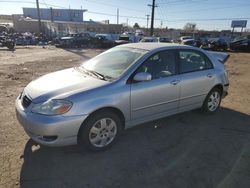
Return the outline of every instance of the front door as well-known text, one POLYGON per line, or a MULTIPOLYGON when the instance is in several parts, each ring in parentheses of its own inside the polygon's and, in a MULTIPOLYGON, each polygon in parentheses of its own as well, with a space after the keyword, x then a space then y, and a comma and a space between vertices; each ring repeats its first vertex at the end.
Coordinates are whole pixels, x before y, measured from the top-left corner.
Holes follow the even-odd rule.
POLYGON ((176 75, 176 55, 175 51, 166 50, 154 54, 147 60, 137 69, 136 73, 143 72, 147 72, 152 75, 152 79, 149 81, 139 82, 135 83, 131 83, 131 118, 132 122, 136 123, 140 123, 162 117, 172 113, 177 112, 178 108, 179 95, 180 91, 179 81, 179 75, 176 75))

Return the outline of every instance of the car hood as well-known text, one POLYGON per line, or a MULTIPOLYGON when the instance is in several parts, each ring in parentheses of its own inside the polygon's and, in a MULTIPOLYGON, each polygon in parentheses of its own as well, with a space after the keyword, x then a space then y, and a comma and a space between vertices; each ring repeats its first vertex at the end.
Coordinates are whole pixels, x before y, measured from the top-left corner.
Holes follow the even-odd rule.
POLYGON ((87 91, 101 86, 109 83, 108 81, 100 80, 94 77, 86 75, 86 74, 80 71, 76 68, 69 68, 71 69, 67 69, 60 71, 54 72, 43 76, 29 83, 24 90, 25 95, 29 96, 32 100, 32 102, 37 103, 43 102, 48 100, 49 99, 54 98, 61 99, 69 96, 76 93, 81 92, 87 91))

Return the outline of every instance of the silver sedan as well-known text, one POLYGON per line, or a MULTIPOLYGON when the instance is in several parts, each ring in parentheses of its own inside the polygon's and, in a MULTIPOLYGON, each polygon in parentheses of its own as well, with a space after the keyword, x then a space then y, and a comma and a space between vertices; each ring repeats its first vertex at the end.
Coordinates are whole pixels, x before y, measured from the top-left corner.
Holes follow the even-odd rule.
POLYGON ((119 46, 111 49, 85 62, 80 66, 47 74, 33 81, 26 86, 16 101, 16 112, 18 120, 28 135, 38 143, 50 146, 58 146, 78 144, 83 145, 92 150, 103 150, 112 146, 117 140, 121 131, 139 124, 182 112, 198 108, 207 113, 213 113, 219 108, 222 98, 226 96, 229 84, 226 72, 223 63, 227 59, 227 54, 212 53, 191 46, 155 43, 137 43, 119 46))

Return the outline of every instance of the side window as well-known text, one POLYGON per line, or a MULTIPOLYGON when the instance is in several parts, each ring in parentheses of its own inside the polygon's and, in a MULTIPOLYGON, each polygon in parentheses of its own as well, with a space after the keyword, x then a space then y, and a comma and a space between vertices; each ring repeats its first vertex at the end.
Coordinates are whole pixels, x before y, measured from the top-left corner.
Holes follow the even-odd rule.
POLYGON ((195 71, 199 71, 201 70, 213 68, 212 64, 208 58, 204 55, 201 53, 191 50, 182 50, 180 51, 179 52, 179 58, 180 66, 179 64, 180 72, 181 73, 186 73, 195 71))
POLYGON ((166 51, 162 51, 157 53, 153 55, 142 64, 137 71, 137 73, 140 72, 147 72, 151 74, 152 75, 152 79, 156 79, 165 77, 170 76, 176 74, 176 63, 175 52, 170 50, 166 51))
POLYGON ((206 63, 206 69, 212 69, 213 68, 213 64, 211 62, 208 57, 205 57, 206 63))

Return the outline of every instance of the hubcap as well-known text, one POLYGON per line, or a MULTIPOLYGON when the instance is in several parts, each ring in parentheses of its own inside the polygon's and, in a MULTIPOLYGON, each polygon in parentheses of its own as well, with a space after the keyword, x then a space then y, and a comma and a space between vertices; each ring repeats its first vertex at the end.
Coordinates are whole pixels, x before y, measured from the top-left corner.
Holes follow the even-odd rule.
POLYGON ((113 120, 109 118, 104 118, 97 121, 90 130, 89 137, 91 144, 97 147, 102 147, 106 146, 112 142, 116 135, 117 131, 117 126, 114 120, 113 120))
POLYGON ((210 96, 208 100, 208 107, 209 111, 213 112, 214 111, 218 108, 220 101, 220 93, 216 91, 214 92, 210 95, 210 96))

